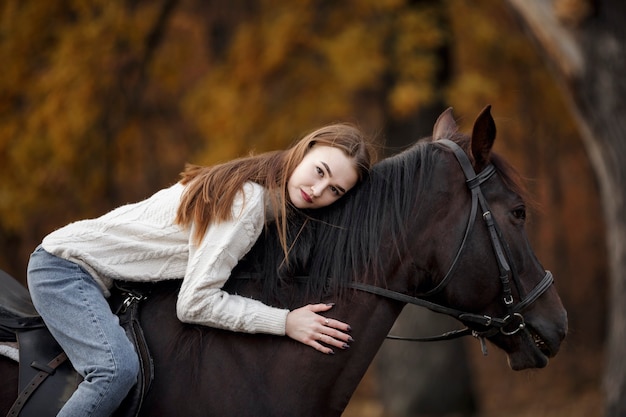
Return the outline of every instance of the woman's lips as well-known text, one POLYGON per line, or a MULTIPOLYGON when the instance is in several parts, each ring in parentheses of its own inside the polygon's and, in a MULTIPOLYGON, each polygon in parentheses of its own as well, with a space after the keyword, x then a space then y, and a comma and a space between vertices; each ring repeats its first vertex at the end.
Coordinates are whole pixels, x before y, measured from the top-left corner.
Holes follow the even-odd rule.
POLYGON ((313 201, 309 195, 302 190, 299 191, 301 191, 301 195, 304 200, 308 203, 312 203, 313 201))

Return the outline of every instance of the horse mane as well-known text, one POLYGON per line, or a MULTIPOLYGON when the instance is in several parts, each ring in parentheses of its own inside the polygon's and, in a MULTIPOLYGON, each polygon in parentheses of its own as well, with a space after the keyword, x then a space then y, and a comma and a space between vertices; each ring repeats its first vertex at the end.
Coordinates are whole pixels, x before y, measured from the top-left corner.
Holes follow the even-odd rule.
MULTIPOLYGON (((385 287, 386 273, 380 253, 391 250, 403 254, 408 243, 407 225, 420 215, 421 206, 427 198, 421 198, 432 188, 434 167, 445 150, 427 137, 400 153, 382 160, 373 167, 368 178, 333 205, 322 209, 293 213, 288 222, 288 238, 291 243, 288 262, 284 258, 284 253, 273 224, 269 224, 249 253, 240 261, 225 286, 226 291, 236 292, 252 278, 261 285, 260 293, 254 292, 253 297, 269 304, 289 308, 301 307, 304 303, 333 301, 345 295, 348 281, 362 282, 366 276, 370 283, 385 287)), ((520 176, 499 154, 491 153, 491 160, 506 187, 528 201, 528 194, 520 176)), ((181 326, 174 352, 184 351, 186 355, 200 358, 201 332, 192 330, 197 326, 181 326)), ((451 139, 465 149, 469 147, 469 137, 456 133, 451 139)))
MULTIPOLYGON (((369 277, 369 283, 386 286, 386 278, 381 251, 394 251, 399 254, 404 253, 408 244, 406 232, 408 224, 419 215, 424 197, 432 185, 434 168, 445 151, 429 138, 424 138, 400 153, 382 160, 374 165, 367 179, 355 187, 344 197, 329 207, 293 214, 289 220, 288 237, 291 243, 287 262, 270 223, 250 252, 233 272, 233 276, 248 275, 250 270, 255 270, 262 278, 263 293, 260 300, 280 305, 298 305, 303 298, 323 301, 325 297, 336 297, 344 294, 347 283, 369 277)), ((491 153, 491 161, 507 187, 527 200, 528 195, 521 178, 512 166, 496 153, 491 153)), ((469 145, 469 136, 457 132, 451 138, 466 150, 469 145)))
MULTIPOLYGON (((404 226, 417 198, 423 194, 432 174, 432 165, 436 163, 434 148, 425 142, 418 142, 406 151, 378 162, 372 169, 368 177, 330 207, 313 210, 292 212, 288 219, 287 237, 290 243, 289 258, 285 261, 275 224, 269 223, 253 247, 234 269, 224 288, 228 292, 246 294, 240 290, 252 282, 260 283, 260 293, 247 294, 265 303, 284 308, 296 308, 310 302, 327 302, 329 296, 334 301, 345 294, 345 283, 352 281, 358 281, 369 274, 375 277, 377 284, 384 285, 384 276, 379 254, 382 244, 382 230, 388 231, 384 245, 396 248, 400 253, 407 240, 404 226), (415 192, 401 192, 416 188, 416 176, 420 177, 415 192)), ((193 364, 191 378, 197 378, 198 374, 193 369, 200 369, 203 333, 202 327, 182 323, 168 348, 173 358, 183 357, 192 358, 193 364)))
POLYGON ((374 165, 367 179, 353 188, 349 193, 337 202, 326 208, 295 213, 289 218, 288 235, 291 243, 288 260, 284 259, 271 223, 250 252, 233 272, 233 276, 244 275, 252 268, 263 275, 263 301, 284 305, 297 304, 298 300, 289 297, 305 298, 322 300, 324 296, 341 294, 347 282, 361 279, 365 276, 373 277, 378 284, 384 284, 384 276, 379 252, 382 246, 389 247, 401 253, 408 240, 405 234, 407 220, 420 196, 424 193, 432 175, 432 167, 436 162, 434 147, 420 141, 403 152, 383 160, 374 165), (383 229, 385 232, 385 242, 381 242, 383 229), (293 289, 294 285, 301 287, 300 292, 293 289), (293 291, 300 293, 293 297, 293 291), (414 190, 407 193, 402 190, 414 190))

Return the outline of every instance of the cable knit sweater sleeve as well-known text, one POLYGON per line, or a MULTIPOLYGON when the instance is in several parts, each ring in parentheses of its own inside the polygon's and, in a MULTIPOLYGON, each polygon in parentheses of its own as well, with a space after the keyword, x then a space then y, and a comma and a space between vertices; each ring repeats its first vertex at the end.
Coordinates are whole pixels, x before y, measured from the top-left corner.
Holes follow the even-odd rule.
MULTIPOLYGON (((227 293, 222 288, 236 264, 251 248, 261 233, 265 221, 264 188, 257 184, 246 183, 243 198, 236 198, 232 208, 233 220, 217 223, 210 226, 199 245, 190 244, 189 260, 177 302, 177 314, 179 319, 184 322, 249 333, 264 333, 284 335, 288 310, 270 307, 257 300, 227 293)), ((190 234, 194 234, 193 226, 190 234)))

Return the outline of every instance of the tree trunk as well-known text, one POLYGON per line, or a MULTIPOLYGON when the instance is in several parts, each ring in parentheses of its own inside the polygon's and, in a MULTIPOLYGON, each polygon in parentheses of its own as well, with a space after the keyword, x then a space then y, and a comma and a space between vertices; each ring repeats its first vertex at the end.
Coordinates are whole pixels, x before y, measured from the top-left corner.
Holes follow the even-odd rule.
POLYGON ((605 221, 610 279, 608 336, 606 353, 607 357, 604 382, 606 417, 626 416, 626 305, 623 301, 626 295, 626 163, 626 100, 626 28, 623 19, 626 14, 626 3, 622 0, 507 0, 535 39, 559 78, 581 130, 582 137, 599 183, 605 221))

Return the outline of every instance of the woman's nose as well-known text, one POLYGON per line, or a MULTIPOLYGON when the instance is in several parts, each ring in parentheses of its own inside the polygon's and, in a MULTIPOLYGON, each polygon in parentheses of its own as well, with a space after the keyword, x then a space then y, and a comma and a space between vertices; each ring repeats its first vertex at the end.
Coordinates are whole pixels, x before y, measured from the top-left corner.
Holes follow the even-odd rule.
POLYGON ((326 184, 322 181, 319 182, 311 186, 312 195, 316 197, 320 197, 323 192, 326 186, 326 184))

